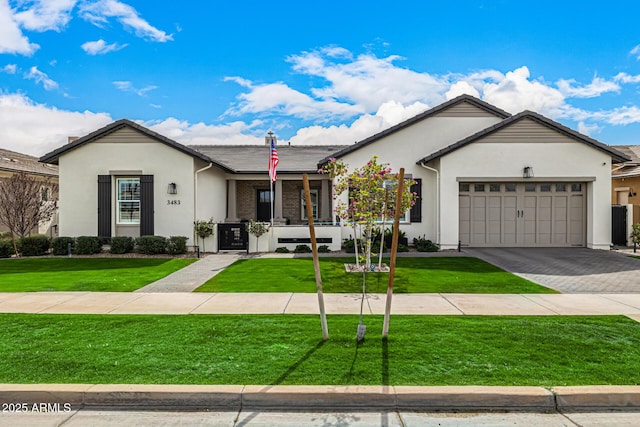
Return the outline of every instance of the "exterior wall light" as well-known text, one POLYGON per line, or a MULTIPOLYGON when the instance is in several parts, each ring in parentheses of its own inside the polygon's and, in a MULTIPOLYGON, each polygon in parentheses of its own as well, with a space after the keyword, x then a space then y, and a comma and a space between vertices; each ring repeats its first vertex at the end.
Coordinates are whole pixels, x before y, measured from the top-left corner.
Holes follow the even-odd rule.
POLYGON ((170 194, 174 195, 177 194, 177 184, 172 182, 173 183, 169 183, 168 186, 167 193, 170 194))
POLYGON ((525 166, 523 170, 523 178, 532 178, 534 177, 533 168, 529 166, 525 166))

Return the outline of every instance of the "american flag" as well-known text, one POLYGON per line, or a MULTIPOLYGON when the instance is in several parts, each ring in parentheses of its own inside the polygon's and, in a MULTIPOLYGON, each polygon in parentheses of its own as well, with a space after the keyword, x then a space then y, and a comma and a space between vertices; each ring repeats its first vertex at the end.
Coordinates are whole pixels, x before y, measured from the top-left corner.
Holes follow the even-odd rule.
POLYGON ((279 160, 275 144, 274 138, 271 138, 270 151, 269 164, 268 168, 270 177, 272 182, 275 182, 277 178, 276 168, 279 162, 279 160))

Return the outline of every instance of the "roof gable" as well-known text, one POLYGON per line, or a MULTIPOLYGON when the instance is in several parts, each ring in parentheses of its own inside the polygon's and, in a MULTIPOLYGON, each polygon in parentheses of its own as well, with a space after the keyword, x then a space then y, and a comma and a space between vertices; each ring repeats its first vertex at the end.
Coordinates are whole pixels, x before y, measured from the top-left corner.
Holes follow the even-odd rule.
POLYGON ((336 152, 320 161, 318 166, 321 166, 329 161, 329 158, 340 157, 364 147, 385 137, 415 124, 428 118, 437 116, 442 117, 481 117, 494 116, 503 119, 511 116, 509 113, 470 95, 461 95, 415 116, 407 120, 374 135, 344 149, 336 152))
MULTIPOLYGON (((456 150, 479 140, 486 140, 490 137, 492 142, 497 142, 501 140, 505 142, 511 140, 508 134, 503 131, 518 126, 524 130, 532 128, 531 124, 537 127, 543 126, 544 128, 554 132, 558 138, 555 143, 567 138, 572 140, 584 143, 611 156, 615 162, 622 162, 631 160, 626 155, 605 144, 571 129, 539 114, 529 111, 525 111, 508 118, 497 124, 468 137, 432 154, 418 161, 417 164, 423 164, 444 156, 456 150)), ((550 136, 548 132, 531 132, 526 134, 528 138, 528 142, 546 142, 550 140, 550 136)), ((552 137, 551 141, 554 142, 552 137)))
POLYGON ((30 174, 55 177, 58 177, 58 168, 59 167, 47 164, 39 163, 37 157, 5 149, 0 148, 0 170, 15 173, 24 172, 30 174))
POLYGON ((121 119, 76 140, 42 156, 38 161, 46 163, 58 164, 59 157, 75 149, 85 145, 113 135, 123 129, 128 128, 140 133, 156 141, 169 146, 196 159, 203 161, 207 163, 212 163, 222 169, 229 172, 233 172, 232 169, 218 162, 214 161, 207 156, 136 123, 126 119, 121 119))

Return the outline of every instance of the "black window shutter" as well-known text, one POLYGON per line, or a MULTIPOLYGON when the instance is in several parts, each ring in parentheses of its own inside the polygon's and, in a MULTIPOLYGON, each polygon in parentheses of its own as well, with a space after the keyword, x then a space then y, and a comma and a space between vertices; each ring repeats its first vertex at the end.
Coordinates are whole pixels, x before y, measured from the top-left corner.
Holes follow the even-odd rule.
POLYGON ((140 226, 140 236, 154 235, 154 208, 153 175, 141 175, 140 179, 141 191, 140 195, 141 199, 140 226))
POLYGON ((413 180, 417 183, 412 185, 410 189, 411 191, 416 193, 416 197, 414 206, 410 210, 410 222, 420 223, 422 219, 421 204, 422 197, 421 192, 421 188, 422 180, 418 178, 413 180))
POLYGON ((108 238, 112 236, 111 231, 111 225, 112 221, 111 214, 112 213, 111 204, 112 195, 111 190, 112 177, 109 175, 98 175, 98 236, 108 238))

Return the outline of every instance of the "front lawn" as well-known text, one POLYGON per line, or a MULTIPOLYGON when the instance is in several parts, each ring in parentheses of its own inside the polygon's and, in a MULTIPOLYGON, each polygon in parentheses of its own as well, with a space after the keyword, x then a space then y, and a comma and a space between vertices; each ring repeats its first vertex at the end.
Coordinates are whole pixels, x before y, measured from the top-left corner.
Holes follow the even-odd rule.
POLYGON ((126 292, 135 290, 170 274, 196 261, 196 259, 138 258, 26 258, 22 259, 9 259, 0 261, 0 292, 62 291, 95 291, 126 292))
MULTIPOLYGON (((541 286, 505 271, 480 259, 468 257, 399 257, 397 261, 394 286, 394 292, 401 293, 556 293, 556 291, 541 286)), ((202 285, 195 291, 202 292, 316 292, 313 258, 259 258, 239 260, 202 285)), ((349 293, 362 292, 362 273, 345 273, 344 263, 354 263, 354 257, 341 257, 339 258, 319 258, 324 292, 349 293)), ((367 291, 371 293, 386 293, 388 281, 388 273, 369 273, 367 277, 367 291)), ((388 258, 382 261, 388 263, 388 258)))
POLYGON ((358 316, 328 316, 330 340, 322 342, 319 316, 293 315, 241 316, 237 315, 46 315, 0 314, 0 383, 202 384, 419 385, 515 385, 544 386, 612 384, 640 385, 640 324, 622 316, 565 317, 559 316, 505 316, 501 317, 459 316, 392 316, 389 340, 381 340, 382 316, 365 316, 367 331, 364 343, 355 344, 358 316))

